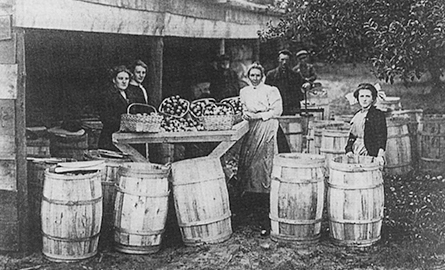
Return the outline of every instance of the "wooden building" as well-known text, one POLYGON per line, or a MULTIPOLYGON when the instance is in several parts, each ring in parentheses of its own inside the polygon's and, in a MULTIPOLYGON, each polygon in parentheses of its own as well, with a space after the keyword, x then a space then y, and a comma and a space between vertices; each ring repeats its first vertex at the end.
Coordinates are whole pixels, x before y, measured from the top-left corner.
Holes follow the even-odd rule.
POLYGON ((0 139, 0 251, 17 251, 26 249, 29 225, 28 216, 25 127, 43 125, 49 127, 55 122, 68 118, 90 117, 95 114, 95 105, 100 101, 97 92, 108 83, 108 68, 118 64, 126 64, 138 58, 149 64, 146 82, 153 105, 159 104, 163 97, 176 94, 188 97, 194 84, 205 81, 212 57, 220 53, 231 55, 233 68, 241 74, 246 65, 259 58, 259 45, 257 31, 265 27, 267 22, 277 20, 280 13, 270 11, 265 4, 274 1, 215 0, 9 0, 0 0, 0 110, 1 114, 0 139))

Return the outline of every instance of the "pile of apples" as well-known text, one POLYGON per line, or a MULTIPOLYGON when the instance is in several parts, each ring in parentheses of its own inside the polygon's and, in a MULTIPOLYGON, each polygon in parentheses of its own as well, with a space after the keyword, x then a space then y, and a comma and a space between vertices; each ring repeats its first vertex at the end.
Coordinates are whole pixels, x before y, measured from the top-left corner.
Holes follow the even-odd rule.
POLYGON ((180 97, 179 95, 174 95, 176 96, 171 96, 164 99, 160 106, 159 111, 166 114, 180 117, 185 115, 187 112, 189 108, 189 101, 180 97))
POLYGON ((215 104, 215 106, 208 106, 204 109, 203 116, 218 115, 232 115, 234 114, 233 109, 230 105, 219 104, 215 104))
POLYGON ((226 104, 227 104, 231 105, 234 110, 234 114, 237 115, 242 115, 242 111, 243 111, 242 105, 239 97, 234 97, 232 98, 228 98, 221 100, 221 103, 226 104))
POLYGON ((199 122, 195 120, 192 118, 180 118, 172 116, 164 115, 164 118, 161 123, 161 131, 166 132, 174 132, 195 131, 199 131, 204 130, 203 125, 199 122))
POLYGON ((190 112, 191 112, 193 116, 198 117, 202 116, 205 108, 209 105, 215 103, 215 101, 216 100, 208 98, 210 99, 201 99, 193 101, 192 102, 190 105, 190 112))

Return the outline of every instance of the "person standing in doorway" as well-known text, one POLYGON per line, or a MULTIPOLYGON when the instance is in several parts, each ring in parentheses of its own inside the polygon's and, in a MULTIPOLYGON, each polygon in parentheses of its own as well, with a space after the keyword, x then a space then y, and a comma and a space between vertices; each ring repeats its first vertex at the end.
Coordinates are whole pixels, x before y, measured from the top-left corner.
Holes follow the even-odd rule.
POLYGON ((128 98, 130 103, 136 103, 149 104, 149 99, 148 93, 142 84, 145 79, 147 73, 148 67, 144 62, 140 60, 136 60, 129 68, 133 75, 127 90, 128 98))
POLYGON ((217 68, 211 73, 210 78, 210 84, 209 89, 210 93, 210 97, 212 97, 219 101, 225 98, 230 97, 238 96, 240 88, 240 80, 236 72, 230 68, 230 58, 226 55, 221 55, 218 59, 217 68))
POLYGON ((118 150, 112 142, 112 134, 120 129, 121 114, 126 114, 129 103, 128 97, 126 91, 132 74, 124 65, 114 67, 111 71, 111 78, 112 86, 107 89, 103 94, 103 98, 99 109, 100 119, 103 125, 103 128, 99 138, 98 146, 100 149, 104 149, 116 151, 118 150))

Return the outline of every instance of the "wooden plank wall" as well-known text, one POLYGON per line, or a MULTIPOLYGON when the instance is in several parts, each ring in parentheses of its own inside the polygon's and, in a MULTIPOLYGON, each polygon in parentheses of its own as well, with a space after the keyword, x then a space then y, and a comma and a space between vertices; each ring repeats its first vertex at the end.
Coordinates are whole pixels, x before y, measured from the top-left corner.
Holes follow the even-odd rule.
POLYGON ((27 218, 27 202, 25 140, 24 101, 24 85, 25 81, 24 62, 24 41, 22 31, 15 31, 12 26, 12 10, 13 0, 4 2, 0 7, 1 32, 0 47, 0 90, 0 251, 18 251, 22 249, 26 246, 27 218))

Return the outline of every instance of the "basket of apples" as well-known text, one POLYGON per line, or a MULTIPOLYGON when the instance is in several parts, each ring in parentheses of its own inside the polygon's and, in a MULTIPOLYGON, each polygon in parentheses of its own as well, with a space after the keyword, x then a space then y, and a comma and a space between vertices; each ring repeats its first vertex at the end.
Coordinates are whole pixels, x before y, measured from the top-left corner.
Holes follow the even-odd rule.
POLYGON ((227 130, 231 129, 234 123, 234 110, 231 105, 222 103, 216 103, 214 104, 210 104, 205 107, 203 113, 202 120, 203 126, 205 130, 227 130))
POLYGON ((182 98, 178 95, 174 95, 166 98, 162 101, 159 107, 159 112, 164 114, 168 116, 172 116, 177 118, 181 118, 185 116, 188 112, 189 110, 190 102, 187 100, 182 98))
POLYGON ((243 110, 239 95, 234 97, 232 97, 226 98, 221 100, 220 103, 228 104, 232 106, 234 110, 234 124, 238 123, 242 121, 242 114, 243 110))
POLYGON ((203 113, 206 106, 211 104, 215 104, 216 102, 216 100, 212 98, 203 98, 195 100, 194 100, 190 103, 190 107, 189 111, 191 116, 196 119, 201 120, 202 120, 203 113))
POLYGON ((156 108, 150 105, 139 103, 131 103, 127 108, 127 113, 121 115, 120 127, 120 131, 127 132, 148 132, 154 133, 160 131, 161 123, 164 117, 156 111, 156 108))

